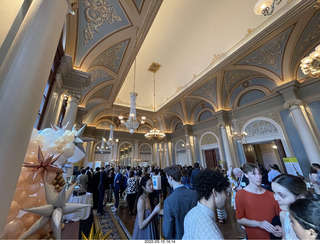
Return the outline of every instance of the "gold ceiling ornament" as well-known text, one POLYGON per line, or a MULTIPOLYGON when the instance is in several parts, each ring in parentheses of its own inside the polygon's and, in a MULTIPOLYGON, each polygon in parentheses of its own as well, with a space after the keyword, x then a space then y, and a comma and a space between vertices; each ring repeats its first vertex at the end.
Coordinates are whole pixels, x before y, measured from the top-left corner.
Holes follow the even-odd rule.
MULTIPOLYGON (((149 140, 158 141, 160 141, 164 139, 166 135, 159 130, 155 128, 149 131, 149 132, 145 134, 145 138, 149 140)), ((150 65, 150 66, 148 70, 149 71, 153 73, 154 73, 154 81, 153 79, 154 87, 154 115, 153 122, 154 120, 154 125, 156 124, 155 113, 155 90, 156 92, 155 85, 155 75, 157 71, 158 71, 161 66, 161 65, 154 62, 150 65)))
POLYGON ((282 0, 257 0, 259 1, 255 4, 254 9, 255 14, 260 15, 269 16, 267 15, 272 15, 272 14, 274 11, 274 6, 275 4, 279 5, 280 4, 282 0))
POLYGON ((301 62, 300 67, 303 73, 307 76, 314 78, 320 77, 320 45, 318 45, 312 53, 308 56, 302 59, 301 62))
POLYGON ((221 53, 221 54, 216 55, 218 54, 214 54, 214 56, 210 64, 211 66, 213 64, 219 59, 223 56, 224 56, 225 53, 221 53))
POLYGON ((316 4, 313 6, 317 9, 316 10, 320 9, 320 0, 317 0, 316 4))
POLYGON ((250 35, 250 34, 256 30, 256 28, 248 28, 247 30, 247 34, 244 36, 246 37, 250 35))

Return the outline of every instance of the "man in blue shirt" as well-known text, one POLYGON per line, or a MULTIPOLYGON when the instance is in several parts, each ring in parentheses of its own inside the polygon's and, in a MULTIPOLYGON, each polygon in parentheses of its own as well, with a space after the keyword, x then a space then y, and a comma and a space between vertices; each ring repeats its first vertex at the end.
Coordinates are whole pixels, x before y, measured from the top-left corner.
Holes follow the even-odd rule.
POLYGON ((120 172, 120 168, 118 165, 116 168, 115 166, 115 170, 114 185, 114 189, 115 203, 114 207, 111 208, 112 212, 114 212, 118 210, 119 202, 119 194, 121 186, 121 178, 122 176, 120 172))

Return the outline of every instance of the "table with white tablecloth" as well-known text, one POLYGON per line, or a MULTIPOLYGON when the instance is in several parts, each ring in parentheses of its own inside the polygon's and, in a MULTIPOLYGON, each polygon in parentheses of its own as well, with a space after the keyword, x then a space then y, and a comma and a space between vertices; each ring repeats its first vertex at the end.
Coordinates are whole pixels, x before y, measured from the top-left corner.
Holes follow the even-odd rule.
POLYGON ((68 202, 71 203, 90 204, 91 204, 91 206, 90 206, 80 209, 77 211, 73 213, 64 215, 63 218, 63 220, 70 221, 76 221, 83 220, 87 219, 90 215, 91 211, 92 203, 92 194, 88 192, 84 195, 77 196, 71 195, 71 196, 68 202))

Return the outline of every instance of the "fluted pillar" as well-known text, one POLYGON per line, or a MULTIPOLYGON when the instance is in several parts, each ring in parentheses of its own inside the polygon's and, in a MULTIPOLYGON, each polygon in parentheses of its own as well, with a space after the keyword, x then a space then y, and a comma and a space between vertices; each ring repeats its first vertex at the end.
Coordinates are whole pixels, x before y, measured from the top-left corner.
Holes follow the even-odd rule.
POLYGON ((284 107, 290 110, 292 116, 297 130, 305 150, 310 163, 310 164, 315 163, 319 163, 320 158, 320 154, 319 149, 309 127, 305 118, 301 110, 300 105, 302 102, 298 99, 294 99, 296 100, 289 101, 284 104, 284 107))
POLYGON ((221 137, 223 142, 223 147, 224 153, 226 158, 225 158, 227 165, 228 169, 229 168, 233 165, 231 154, 230 147, 228 140, 228 137, 225 125, 225 123, 219 123, 218 126, 220 130, 221 137))
POLYGON ((31 133, 35 122, 52 64, 68 9, 67 0, 33 0, 28 11, 6 56, 0 68, 0 109, 2 116, 0 116, 0 125, 2 129, 0 144, 1 167, 0 176, 1 181, 0 188, 1 195, 0 232, 0 239, 3 235, 3 230, 11 203, 24 158, 28 145, 31 133))
POLYGON ((67 125, 66 129, 68 130, 72 130, 73 126, 74 126, 78 109, 78 108, 80 97, 79 95, 71 93, 69 93, 68 96, 68 101, 64 118, 62 125, 64 126, 67 125))

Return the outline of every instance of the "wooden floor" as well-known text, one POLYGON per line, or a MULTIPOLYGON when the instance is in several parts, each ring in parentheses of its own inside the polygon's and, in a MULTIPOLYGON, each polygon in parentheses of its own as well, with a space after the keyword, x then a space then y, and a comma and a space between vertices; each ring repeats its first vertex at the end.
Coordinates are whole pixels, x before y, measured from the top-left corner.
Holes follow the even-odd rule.
MULTIPOLYGON (((226 240, 235 240, 244 239, 245 237, 245 232, 243 228, 238 224, 235 218, 235 212, 233 208, 231 207, 230 203, 230 199, 228 199, 226 204, 226 208, 228 215, 228 219, 226 223, 220 224, 218 222, 218 227, 219 227, 223 235, 226 240)), ((129 210, 128 208, 124 208, 124 203, 123 199, 120 199, 119 209, 115 214, 115 216, 118 216, 129 234, 132 235, 136 216, 134 215, 129 215, 129 210)), ((114 203, 109 203, 108 202, 107 207, 112 207, 114 203)), ((132 237, 130 235, 129 239, 132 237)))

